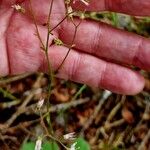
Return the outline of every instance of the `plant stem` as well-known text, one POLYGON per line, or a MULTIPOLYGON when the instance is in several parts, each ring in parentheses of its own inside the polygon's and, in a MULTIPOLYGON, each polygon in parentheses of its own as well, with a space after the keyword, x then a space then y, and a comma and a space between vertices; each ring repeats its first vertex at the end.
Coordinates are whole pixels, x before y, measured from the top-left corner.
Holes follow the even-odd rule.
POLYGON ((67 58, 73 46, 77 33, 78 28, 82 21, 81 19, 80 21, 77 25, 72 21, 75 27, 75 30, 71 44, 71 45, 68 50, 68 51, 63 60, 56 70, 56 73, 60 70, 67 58))

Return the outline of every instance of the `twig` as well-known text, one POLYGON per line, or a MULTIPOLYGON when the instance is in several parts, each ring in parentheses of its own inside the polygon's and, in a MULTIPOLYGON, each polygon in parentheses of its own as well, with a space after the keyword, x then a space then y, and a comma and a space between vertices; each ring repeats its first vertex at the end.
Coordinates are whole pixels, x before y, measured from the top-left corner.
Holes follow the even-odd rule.
POLYGON ((112 93, 109 91, 105 90, 103 94, 101 100, 100 98, 99 103, 96 107, 93 114, 91 116, 86 122, 84 126, 81 131, 81 134, 83 134, 85 130, 89 128, 93 121, 95 119, 102 107, 105 102, 112 93))
POLYGON ((51 96, 51 91, 54 75, 53 77, 53 73, 50 61, 48 54, 49 43, 50 33, 51 35, 50 30, 50 22, 52 10, 53 6, 54 0, 52 0, 50 4, 49 12, 48 16, 47 25, 48 25, 47 30, 47 38, 46 42, 45 51, 46 58, 48 65, 48 78, 49 82, 48 91, 48 98, 47 96, 48 101, 48 103, 51 96))
POLYGON ((16 101, 7 102, 3 102, 5 103, 0 104, 0 107, 3 109, 10 108, 17 105, 21 103, 21 99, 20 101, 14 100, 16 101))
POLYGON ((41 115, 40 118, 42 127, 43 127, 46 133, 47 134, 43 137, 48 137, 52 140, 56 141, 60 144, 67 150, 68 148, 58 139, 53 135, 50 134, 47 127, 46 126, 44 120, 44 116, 41 115))
POLYGON ((45 49, 45 46, 40 35, 40 34, 37 23, 33 10, 32 3, 31 1, 33 0, 29 0, 30 8, 31 10, 31 14, 33 18, 34 24, 36 28, 36 32, 39 40, 42 46, 42 49, 45 49))
POLYGON ((30 76, 34 74, 35 73, 25 73, 27 74, 23 74, 12 77, 6 78, 1 79, 0 82, 0 86, 3 85, 11 83, 16 81, 21 80, 30 76))
MULTIPOLYGON (((24 122, 22 122, 15 126, 7 128, 4 128, 0 129, 0 131, 3 135, 6 134, 13 134, 13 133, 18 131, 20 129, 24 130, 24 129, 29 127, 30 126, 35 123, 38 123, 40 120, 41 119, 37 119, 35 120, 24 122)), ((33 133, 32 134, 33 136, 33 133)))
POLYGON ((58 26, 62 24, 60 23, 62 23, 67 19, 69 15, 70 15, 74 13, 73 11, 69 13, 56 25, 56 26, 51 29, 50 28, 49 34, 53 34, 52 33, 57 27, 60 27, 58 26))
POLYGON ((6 140, 10 140, 16 143, 18 143, 17 137, 12 136, 8 135, 10 136, 7 135, 5 135, 1 137, 3 141, 4 140, 5 141, 6 140))
POLYGON ((124 119, 120 119, 120 120, 115 121, 111 123, 109 123, 104 126, 105 130, 109 130, 114 127, 117 127, 123 124, 124 122, 125 124, 125 120, 124 119))
MULTIPOLYGON (((108 116, 106 121, 105 122, 103 127, 100 127, 103 128, 104 131, 102 132, 106 132, 106 131, 111 129, 111 128, 119 126, 125 122, 125 120, 123 119, 118 120, 111 123, 110 122, 116 114, 121 107, 121 106, 124 102, 126 98, 126 96, 122 96, 121 100, 111 111, 108 116)), ((97 138, 101 132, 101 130, 100 128, 100 132, 97 133, 97 138)), ((117 97, 118 99, 120 98, 118 97, 117 97)))
POLYGON ((73 97, 71 100, 74 101, 72 100, 76 100, 79 95, 81 95, 81 94, 87 87, 88 86, 84 84, 79 90, 73 97))
POLYGON ((114 127, 117 127, 121 125, 125 122, 124 119, 120 119, 120 120, 115 121, 112 123, 105 124, 105 125, 99 128, 96 132, 96 136, 94 138, 94 142, 97 140, 100 134, 101 133, 105 139, 108 139, 109 136, 108 135, 106 132, 107 131, 114 127))
POLYGON ((56 112, 61 110, 65 110, 70 108, 73 107, 78 107, 76 106, 84 104, 88 102, 89 102, 90 99, 88 98, 84 98, 86 99, 79 99, 75 101, 71 101, 67 103, 61 104, 60 104, 53 106, 50 107, 48 112, 46 110, 45 108, 43 111, 45 114, 47 112, 47 113, 52 112, 56 112))
POLYGON ((65 56, 63 60, 56 70, 56 73, 60 70, 67 58, 69 54, 72 49, 73 45, 74 47, 74 42, 76 37, 78 28, 80 25, 82 21, 81 19, 80 21, 77 25, 72 21, 73 24, 75 28, 75 30, 71 44, 68 50, 66 55, 65 56))
POLYGON ((139 150, 145 150, 146 145, 148 142, 149 139, 150 141, 150 128, 147 134, 142 141, 138 149, 139 150))
POLYGON ((2 88, 0 88, 0 93, 2 93, 5 98, 9 98, 11 100, 18 102, 20 102, 20 100, 18 99, 8 91, 7 91, 2 88))
POLYGON ((9 150, 9 146, 8 146, 3 138, 3 136, 0 132, 0 139, 3 143, 6 149, 9 150))
MULTIPOLYGON (((90 101, 90 99, 88 98, 83 98, 85 99, 80 99, 73 101, 67 102, 69 103, 59 104, 55 105, 50 107, 48 111, 47 112, 47 108, 43 108, 42 111, 42 113, 45 115, 43 116, 47 116, 48 112, 49 113, 57 112, 61 110, 65 110, 73 107, 78 107, 76 106, 84 104, 90 101)), ((37 104, 32 104, 34 105, 31 105, 27 107, 22 109, 21 114, 26 112, 30 113, 34 113, 32 112, 36 113, 35 110, 37 109, 35 109, 37 106, 37 104)))
POLYGON ((120 146, 120 145, 124 146, 124 144, 123 139, 125 135, 125 131, 124 131, 120 133, 118 133, 120 134, 116 136, 117 140, 116 138, 114 142, 113 141, 113 146, 116 147, 120 146))
MULTIPOLYGON (((46 113, 43 117, 47 116, 48 113, 56 112, 62 110, 62 109, 64 110, 74 107, 78 107, 76 106, 84 104, 88 102, 89 102, 90 99, 88 98, 84 99, 79 99, 75 101, 67 102, 69 103, 60 104, 53 106, 50 107, 47 113, 47 108, 43 109, 42 112, 43 114, 46 113)), ((18 116, 26 112, 31 113, 31 112, 35 112, 33 108, 37 107, 36 106, 35 104, 33 105, 31 105, 27 107, 25 107, 19 110, 19 107, 18 110, 10 119, 10 121, 8 120, 6 124, 8 125, 4 127, 6 128, 4 130, 3 128, 3 133, 7 132, 5 131, 7 127, 8 132, 9 130, 9 128, 8 128, 14 121, 18 116)), ((19 124, 18 126, 20 126, 19 124)))
MULTIPOLYGON (((33 90, 31 94, 27 96, 27 97, 21 105, 20 107, 19 105, 19 107, 15 113, 11 116, 11 118, 6 121, 6 124, 8 128, 16 119, 20 114, 22 114, 23 111, 28 103, 29 103, 36 93, 35 91, 37 90, 34 90, 33 90)), ((40 79, 41 81, 43 74, 40 74, 37 79, 33 86, 33 89, 35 89, 35 86, 37 86, 37 82, 38 84, 40 79)))
POLYGON ((109 137, 108 141, 108 145, 111 145, 114 140, 115 136, 115 131, 113 131, 109 137))
POLYGON ((121 107, 124 102, 126 98, 126 96, 122 96, 121 101, 118 103, 117 104, 111 111, 108 116, 106 121, 105 124, 109 123, 117 113, 121 107))

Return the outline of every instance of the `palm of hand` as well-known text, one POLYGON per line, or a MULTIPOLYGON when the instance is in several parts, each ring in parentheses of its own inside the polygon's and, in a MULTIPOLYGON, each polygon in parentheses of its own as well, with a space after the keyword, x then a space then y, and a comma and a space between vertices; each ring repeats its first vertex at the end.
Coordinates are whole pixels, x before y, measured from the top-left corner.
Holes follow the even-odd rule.
MULTIPOLYGON (((20 13, 10 7, 15 6, 10 2, 1 10, 3 11, 1 17, 1 25, 6 24, 5 31, 4 31, 7 37, 7 39, 2 35, 7 44, 4 48, 6 53, 8 50, 8 54, 9 60, 7 66, 7 71, 3 71, 6 73, 4 74, 8 74, 8 69, 11 74, 16 74, 26 72, 35 71, 43 69, 42 67, 44 62, 44 53, 40 50, 41 44, 38 39, 32 14, 31 9, 30 1, 26 0, 21 3, 22 8, 25 9, 25 14, 20 13)), ((49 11, 49 7, 50 3, 49 0, 42 2, 42 0, 37 0, 32 2, 32 9, 33 9, 40 35, 44 44, 46 43, 47 32, 47 28, 43 25, 48 22, 47 21, 49 11)), ((65 14, 65 10, 64 5, 62 0, 61 2, 57 0, 54 4, 55 7, 53 13, 52 18, 51 25, 53 26, 57 24, 64 16, 65 14), (57 10, 56 6, 59 6, 57 10)), ((49 47, 51 45, 52 41, 52 37, 50 37, 49 43, 49 47)), ((57 30, 55 31, 54 31, 56 36, 58 36, 58 30, 57 30)))
MULTIPOLYGON (((118 93, 133 94, 140 92, 144 85, 144 80, 142 76, 125 67, 105 61, 106 59, 115 62, 120 62, 126 64, 132 64, 145 69, 150 69, 150 62, 148 57, 150 42, 145 38, 121 31, 110 27, 104 24, 84 20, 79 27, 74 43, 75 43, 75 47, 71 51, 59 72, 58 76, 62 78, 69 79, 97 87, 103 87, 118 93), (104 60, 100 59, 104 57, 104 60)), ((8 1, 2 2, 2 8, 0 11, 0 24, 2 27, 0 37, 1 52, 0 61, 0 74, 3 75, 23 73, 25 72, 42 71, 46 72, 47 66, 45 55, 41 49, 41 44, 39 41, 36 31, 35 25, 33 21, 33 17, 31 14, 29 1, 25 1, 21 2, 22 7, 27 11, 23 14, 16 12, 11 8, 12 2, 8 1)), ((48 53, 50 61, 55 70, 60 65, 69 49, 64 46, 55 46, 52 42, 55 37, 58 37, 66 43, 71 43, 75 30, 73 23, 69 21, 65 20, 60 26, 53 31, 54 36, 50 36, 48 53)), ((47 21, 49 11, 50 1, 48 0, 43 1, 41 0, 32 1, 33 10, 37 23, 40 35, 44 44, 46 43, 47 33, 47 27, 44 26, 47 21)), ((63 0, 54 0, 53 10, 51 16, 51 20, 50 24, 53 29, 65 16, 65 8, 63 0)), ((100 7, 101 11, 104 6, 104 2, 99 6, 93 6, 93 8, 100 7)), ((78 25, 79 19, 74 20, 78 25)), ((93 4, 97 1, 93 0, 93 4)))

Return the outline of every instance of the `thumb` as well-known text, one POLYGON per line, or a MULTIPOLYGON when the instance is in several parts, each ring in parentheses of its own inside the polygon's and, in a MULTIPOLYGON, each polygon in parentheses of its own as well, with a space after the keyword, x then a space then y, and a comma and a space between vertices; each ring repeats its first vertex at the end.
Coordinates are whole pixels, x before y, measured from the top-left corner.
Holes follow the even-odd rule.
POLYGON ((96 11, 104 11, 102 10, 118 12, 127 14, 131 15, 140 16, 150 16, 150 0, 143 1, 143 0, 125 0, 124 1, 122 0, 90 0, 88 5, 87 6, 85 2, 88 0, 76 0, 72 2, 72 7, 75 9, 79 10, 96 11))

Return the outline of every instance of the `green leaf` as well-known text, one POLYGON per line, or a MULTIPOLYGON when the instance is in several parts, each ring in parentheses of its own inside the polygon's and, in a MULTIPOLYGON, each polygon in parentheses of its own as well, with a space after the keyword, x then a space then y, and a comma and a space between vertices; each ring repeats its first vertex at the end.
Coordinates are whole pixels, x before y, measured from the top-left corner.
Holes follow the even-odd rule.
POLYGON ((26 142, 28 143, 24 143, 21 148, 21 150, 34 150, 35 146, 35 143, 31 142, 26 142))
POLYGON ((81 148, 78 150, 90 150, 90 146, 88 142, 84 139, 83 138, 79 138, 75 141, 77 142, 76 147, 76 149, 81 148))
MULTIPOLYGON (((59 146, 58 145, 56 142, 51 142, 53 141, 49 142, 47 140, 46 142, 42 144, 42 150, 59 150, 59 146)), ((34 150, 35 148, 35 143, 33 142, 27 142, 23 144, 21 148, 21 150, 34 150)))
POLYGON ((59 150, 59 147, 57 143, 55 142, 45 142, 42 147, 42 150, 59 150))

